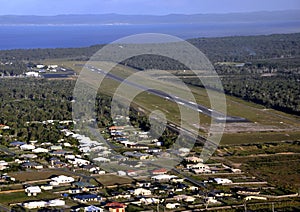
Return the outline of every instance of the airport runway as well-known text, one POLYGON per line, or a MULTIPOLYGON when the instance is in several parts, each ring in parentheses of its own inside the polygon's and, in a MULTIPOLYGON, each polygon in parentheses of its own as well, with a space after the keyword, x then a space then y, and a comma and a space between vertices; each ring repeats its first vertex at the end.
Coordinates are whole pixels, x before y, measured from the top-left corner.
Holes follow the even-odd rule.
POLYGON ((94 72, 96 72, 116 81, 128 84, 129 85, 136 88, 147 91, 147 92, 160 97, 176 103, 189 108, 205 115, 209 116, 218 122, 248 122, 248 120, 242 117, 231 116, 227 116, 224 114, 214 110, 198 104, 197 103, 186 100, 177 96, 172 96, 158 90, 154 90, 138 84, 133 82, 127 81, 127 80, 115 75, 92 66, 85 66, 85 67, 94 72))

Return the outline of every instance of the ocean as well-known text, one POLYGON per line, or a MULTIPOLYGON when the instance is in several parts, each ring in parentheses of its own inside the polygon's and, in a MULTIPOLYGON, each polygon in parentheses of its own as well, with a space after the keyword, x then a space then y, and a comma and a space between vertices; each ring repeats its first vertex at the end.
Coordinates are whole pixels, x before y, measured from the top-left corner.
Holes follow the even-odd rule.
POLYGON ((183 39, 202 37, 215 37, 226 36, 249 35, 255 35, 281 33, 289 33, 300 32, 300 22, 265 23, 233 23, 227 24, 221 23, 193 24, 177 24, 135 25, 50 25, 14 25, 8 26, 4 25, 0 26, 0 50, 9 49, 48 48, 81 47, 99 44, 104 44, 109 43, 125 36, 142 33, 160 33, 167 34, 179 37, 183 39))

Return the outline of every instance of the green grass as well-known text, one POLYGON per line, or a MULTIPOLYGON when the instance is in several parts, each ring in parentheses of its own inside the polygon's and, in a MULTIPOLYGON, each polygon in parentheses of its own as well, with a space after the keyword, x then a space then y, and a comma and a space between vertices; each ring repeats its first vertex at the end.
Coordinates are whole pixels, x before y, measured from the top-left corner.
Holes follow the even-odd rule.
POLYGON ((12 193, 0 194, 0 203, 3 204, 8 205, 14 203, 18 203, 26 201, 33 201, 44 200, 58 198, 61 196, 59 194, 55 194, 51 192, 44 192, 40 194, 39 194, 35 197, 33 196, 29 197, 24 193, 26 192, 14 192, 12 193))
POLYGON ((300 140, 300 131, 298 132, 258 132, 244 133, 224 134, 221 140, 221 145, 226 145, 233 144, 240 145, 238 144, 258 143, 266 142, 283 141, 289 141, 300 140))

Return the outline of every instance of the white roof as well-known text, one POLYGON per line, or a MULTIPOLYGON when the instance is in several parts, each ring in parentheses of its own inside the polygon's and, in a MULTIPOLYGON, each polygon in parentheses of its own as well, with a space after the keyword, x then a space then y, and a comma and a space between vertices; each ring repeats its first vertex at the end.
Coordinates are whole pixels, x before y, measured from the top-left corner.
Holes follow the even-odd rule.
POLYGON ((95 161, 102 162, 108 162, 111 160, 103 157, 99 157, 97 158, 92 159, 95 161))
POLYGON ((22 149, 31 150, 35 149, 35 146, 33 145, 27 144, 23 144, 25 145, 21 145, 20 148, 22 149))
POLYGON ((40 148, 33 149, 32 152, 37 153, 43 153, 48 152, 48 149, 42 148, 38 147, 40 148))
POLYGON ((159 175, 151 177, 151 179, 161 180, 166 179, 171 179, 176 178, 178 177, 174 175, 170 175, 162 174, 163 175, 159 175))
POLYGON ((25 192, 30 193, 40 193, 41 192, 41 188, 38 186, 30 186, 32 187, 27 187, 25 190, 25 192))

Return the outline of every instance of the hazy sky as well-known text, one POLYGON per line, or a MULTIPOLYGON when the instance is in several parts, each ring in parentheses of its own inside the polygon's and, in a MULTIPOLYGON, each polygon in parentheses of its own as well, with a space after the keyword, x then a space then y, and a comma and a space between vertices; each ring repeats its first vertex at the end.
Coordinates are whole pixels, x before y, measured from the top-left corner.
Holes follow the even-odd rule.
POLYGON ((108 13, 131 14, 151 14, 160 15, 174 13, 188 14, 203 13, 220 13, 239 12, 262 11, 268 11, 294 9, 300 9, 300 0, 0 0, 0 15, 14 14, 23 15, 46 15, 69 14, 99 14, 108 13))

